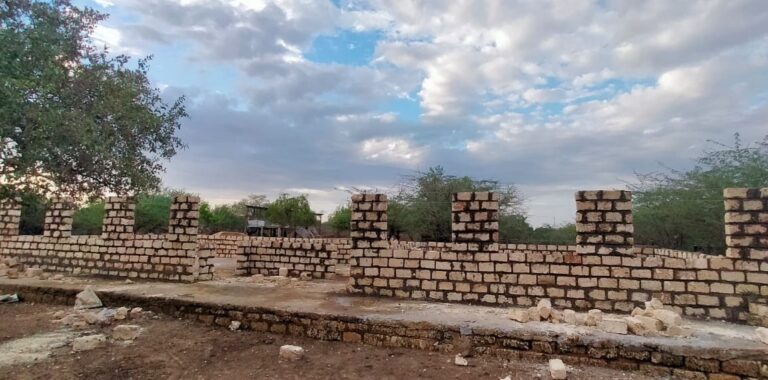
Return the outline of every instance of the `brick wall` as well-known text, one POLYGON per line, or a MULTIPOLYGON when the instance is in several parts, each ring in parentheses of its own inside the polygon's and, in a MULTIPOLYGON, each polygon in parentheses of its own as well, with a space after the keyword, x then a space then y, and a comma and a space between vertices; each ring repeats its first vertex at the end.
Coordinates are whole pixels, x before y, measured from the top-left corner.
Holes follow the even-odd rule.
MULTIPOLYGON (((768 262, 761 260, 708 256, 683 259, 653 255, 633 255, 632 245, 628 255, 623 247, 632 241, 624 230, 624 244, 609 244, 610 251, 603 249, 605 241, 593 243, 596 247, 593 254, 580 252, 573 246, 526 245, 505 245, 497 252, 471 252, 423 247, 407 248, 403 245, 371 240, 375 235, 358 226, 352 245, 368 248, 355 249, 353 255, 349 288, 351 292, 407 298, 529 306, 543 298, 551 298, 555 306, 579 309, 597 308, 607 311, 628 312, 653 297, 657 297, 684 315, 744 321, 748 316, 747 308, 751 298, 768 296, 768 262), (358 242, 356 237, 369 236, 365 241, 358 242)), ((620 228, 628 229, 631 218, 628 210, 621 209, 621 219, 612 217, 606 223, 620 224, 625 227, 611 226, 605 233, 614 233, 620 228)), ((609 212, 626 207, 613 202, 601 211, 600 221, 609 212)), ((610 195, 612 201, 628 202, 628 193, 617 196, 610 195)), ((383 211, 374 216, 377 220, 386 219, 383 211)), ((358 215, 357 221, 364 221, 364 215, 358 215)), ((589 201, 598 202, 600 195, 589 201)))
POLYGON ((45 230, 43 236, 0 235, 0 256, 15 258, 24 265, 51 271, 86 274, 101 276, 179 281, 207 280, 212 278, 212 265, 208 263, 209 251, 198 247, 197 240, 197 209, 199 201, 196 197, 177 197, 173 200, 169 233, 164 235, 136 235, 131 233, 133 221, 131 216, 133 207, 128 199, 110 198, 101 236, 71 236, 72 205, 69 201, 58 199, 50 202, 50 207, 46 212, 45 230))
POLYGON ((279 268, 287 268, 289 277, 309 276, 315 278, 331 278, 335 273, 335 267, 337 263, 335 256, 337 252, 336 246, 330 243, 303 241, 298 239, 272 240, 251 239, 240 242, 240 248, 237 256, 236 274, 241 275, 263 274, 268 275, 279 275, 279 268))
POLYGON ((499 230, 498 220, 499 198, 497 193, 487 192, 461 192, 452 194, 452 250, 466 252, 498 252, 499 230))
POLYGON ((633 229, 631 191, 601 191, 580 191, 576 193, 576 200, 577 212, 576 216, 577 244, 577 252, 585 254, 608 254, 633 255, 633 229))
POLYGON ((760 260, 768 260, 768 188, 756 189, 741 189, 731 188, 724 190, 725 211, 726 256, 730 257, 760 260))
POLYGON ((0 200, 0 236, 10 236, 19 234, 21 211, 21 200, 17 198, 12 199, 6 199, 0 200))
POLYGON ((70 199, 62 198, 53 198, 50 201, 46 209, 44 223, 44 236, 57 238, 60 237, 67 237, 71 236, 72 225, 74 212, 74 204, 70 199))
POLYGON ((108 240, 133 239, 135 217, 135 204, 132 198, 124 197, 108 197, 105 202, 105 212, 102 227, 102 239, 108 240))

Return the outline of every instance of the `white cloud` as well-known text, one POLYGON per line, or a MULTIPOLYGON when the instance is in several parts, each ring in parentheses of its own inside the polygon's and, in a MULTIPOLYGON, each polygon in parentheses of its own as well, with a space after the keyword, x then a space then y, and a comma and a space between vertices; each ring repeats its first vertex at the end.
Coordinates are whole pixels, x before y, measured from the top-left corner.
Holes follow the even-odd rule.
POLYGON ((374 138, 363 141, 360 145, 360 152, 363 157, 368 160, 400 165, 407 167, 415 167, 420 163, 425 153, 425 149, 420 147, 416 147, 406 139, 394 137, 387 137, 385 138, 374 138))

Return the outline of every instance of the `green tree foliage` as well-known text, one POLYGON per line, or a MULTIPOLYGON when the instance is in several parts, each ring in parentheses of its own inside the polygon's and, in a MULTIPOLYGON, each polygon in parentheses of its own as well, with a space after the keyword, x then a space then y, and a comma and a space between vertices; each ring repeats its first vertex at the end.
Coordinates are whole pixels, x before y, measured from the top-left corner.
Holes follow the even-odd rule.
POLYGON ((504 243, 521 242, 530 242, 533 230, 529 224, 525 215, 521 214, 513 214, 502 214, 499 218, 499 235, 500 241, 504 243))
POLYGON ((554 226, 547 224, 532 230, 529 241, 533 243, 550 244, 575 244, 577 232, 575 224, 571 223, 567 223, 559 226, 554 226))
POLYGON ((202 233, 211 234, 222 231, 243 232, 247 225, 247 221, 245 215, 238 212, 234 205, 222 205, 211 207, 207 202, 203 202, 200 207, 200 225, 202 233))
POLYGON ((768 183, 768 137, 761 143, 744 145, 737 133, 732 147, 714 142, 715 149, 704 152, 693 169, 686 171, 679 171, 668 169, 662 172, 638 175, 638 182, 629 186, 633 190, 635 235, 635 241, 639 244, 645 244, 689 250, 696 249, 715 252, 722 252, 724 245, 724 206, 722 194, 724 188, 733 187, 765 187, 768 183))
POLYGON ((135 223, 134 232, 138 234, 155 233, 165 233, 168 229, 170 210, 173 194, 166 192, 162 193, 142 194, 136 197, 135 218, 135 223))
POLYGON ((265 215, 270 222, 284 226, 293 227, 305 227, 317 224, 316 217, 310 207, 306 195, 302 195, 291 197, 286 194, 281 194, 275 202, 270 203, 265 215))
POLYGON ((75 235, 100 235, 102 228, 105 209, 105 203, 102 201, 97 201, 88 204, 76 210, 73 216, 73 220, 72 233, 75 235))
POLYGON ((329 217, 328 222, 329 226, 336 232, 345 232, 350 230, 351 216, 351 207, 348 205, 344 205, 338 207, 329 217))
POLYGON ((0 120, 0 197, 14 196, 27 192, 49 195, 55 191, 57 195, 68 194, 78 199, 84 196, 97 197, 109 191, 121 194, 157 189, 164 161, 174 156, 183 145, 175 133, 180 127, 179 119, 187 116, 182 97, 169 104, 164 103, 158 89, 152 87, 147 76, 147 59, 140 60, 137 65, 131 64, 128 56, 112 56, 103 48, 98 48, 91 37, 94 27, 107 16, 89 8, 79 8, 67 0, 46 1, 38 0, 4 0, 0 5, 0 120))
POLYGON ((45 214, 47 203, 44 197, 31 193, 25 193, 20 196, 21 200, 20 234, 25 235, 38 235, 43 233, 45 214))
POLYGON ((514 185, 503 185, 494 180, 478 180, 467 176, 459 177, 446 174, 442 167, 438 166, 408 177, 401 183, 399 192, 392 197, 388 214, 391 233, 396 237, 404 232, 413 238, 434 241, 449 241, 451 236, 451 197, 454 192, 475 191, 493 191, 500 194, 500 215, 523 215, 523 197, 514 185))

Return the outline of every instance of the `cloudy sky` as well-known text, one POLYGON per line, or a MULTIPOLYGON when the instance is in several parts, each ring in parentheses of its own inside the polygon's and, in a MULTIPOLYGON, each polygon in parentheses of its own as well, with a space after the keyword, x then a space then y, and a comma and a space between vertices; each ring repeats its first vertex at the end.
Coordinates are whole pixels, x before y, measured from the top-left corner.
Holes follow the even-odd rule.
POLYGON ((165 185, 193 191, 214 202, 233 201, 253 192, 274 196, 282 192, 309 194, 314 209, 329 212, 350 196, 339 188, 364 187, 387 189, 408 174, 440 164, 451 174, 493 179, 518 185, 528 198, 527 209, 533 224, 572 221, 574 190, 621 188, 639 172, 658 170, 660 162, 678 169, 688 168, 710 139, 728 143, 734 131, 750 142, 768 134, 768 1, 677 1, 565 1, 453 1, 191 0, 82 0, 77 2, 112 14, 95 35, 114 52, 140 56, 153 54, 152 79, 168 97, 187 94, 189 115, 180 134, 189 147, 172 160, 164 177, 165 185))

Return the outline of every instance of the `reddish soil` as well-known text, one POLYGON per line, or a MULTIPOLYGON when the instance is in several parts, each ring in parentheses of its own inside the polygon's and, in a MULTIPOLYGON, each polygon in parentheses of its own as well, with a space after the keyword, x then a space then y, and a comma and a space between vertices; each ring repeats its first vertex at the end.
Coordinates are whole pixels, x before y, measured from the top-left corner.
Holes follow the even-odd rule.
MULTIPOLYGON (((161 316, 131 321, 144 327, 142 335, 130 345, 124 347, 114 343, 107 343, 104 347, 74 354, 69 347, 56 349, 50 358, 31 364, 0 368, 0 379, 153 379, 397 379, 499 379, 509 375, 514 379, 549 378, 546 362, 505 361, 501 359, 485 357, 469 357, 470 367, 453 366, 453 355, 405 349, 392 349, 337 342, 325 342, 302 338, 247 331, 234 332, 161 316), (283 343, 303 346, 307 352, 304 360, 297 362, 285 362, 278 360, 278 350, 283 343)), ((26 304, 0 304, 0 344, 26 336, 57 330, 61 327, 51 322, 53 312, 70 309, 58 306, 26 304)), ((602 368, 578 366, 569 373, 569 379, 651 379, 643 375, 602 368)), ((105 327, 102 332, 108 335, 112 327, 105 327)))

